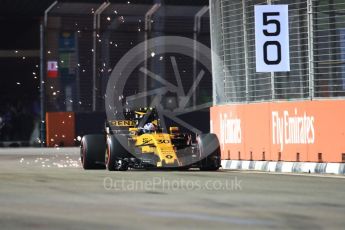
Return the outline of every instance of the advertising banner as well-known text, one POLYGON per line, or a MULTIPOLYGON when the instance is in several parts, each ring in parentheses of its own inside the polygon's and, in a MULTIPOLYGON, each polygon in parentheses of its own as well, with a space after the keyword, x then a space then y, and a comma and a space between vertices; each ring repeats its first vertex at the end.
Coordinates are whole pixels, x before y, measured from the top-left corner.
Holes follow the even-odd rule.
POLYGON ((211 122, 212 132, 216 133, 220 141, 223 159, 261 160, 306 161, 319 162, 342 162, 342 156, 345 152, 345 100, 331 101, 276 102, 219 106, 211 107, 211 122))

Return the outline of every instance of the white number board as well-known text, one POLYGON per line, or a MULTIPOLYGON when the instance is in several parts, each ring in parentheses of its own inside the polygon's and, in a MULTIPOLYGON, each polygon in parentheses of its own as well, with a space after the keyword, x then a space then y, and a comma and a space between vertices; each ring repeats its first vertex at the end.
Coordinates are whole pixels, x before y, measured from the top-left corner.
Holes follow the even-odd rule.
POLYGON ((290 71, 289 37, 288 18, 288 5, 255 5, 255 35, 256 57, 256 72, 279 72, 290 71))

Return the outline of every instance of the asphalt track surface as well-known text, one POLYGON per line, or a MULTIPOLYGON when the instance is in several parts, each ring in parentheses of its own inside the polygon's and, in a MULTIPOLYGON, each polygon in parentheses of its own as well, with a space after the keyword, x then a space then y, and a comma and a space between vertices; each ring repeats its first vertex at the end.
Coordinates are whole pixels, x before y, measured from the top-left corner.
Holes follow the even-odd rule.
POLYGON ((50 149, 20 148, 16 149, 0 149, 0 229, 173 229, 339 229, 345 229, 345 177, 325 177, 305 175, 288 175, 252 172, 226 171, 213 172, 187 171, 149 171, 131 170, 126 172, 84 171, 79 164, 78 148, 50 149))

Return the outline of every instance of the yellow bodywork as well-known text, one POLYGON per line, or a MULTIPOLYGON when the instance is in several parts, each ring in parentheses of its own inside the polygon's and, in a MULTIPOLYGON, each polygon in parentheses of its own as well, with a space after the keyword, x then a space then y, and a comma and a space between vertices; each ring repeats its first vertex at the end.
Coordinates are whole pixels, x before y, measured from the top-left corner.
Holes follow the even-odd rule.
POLYGON ((175 164, 175 166, 179 166, 180 164, 175 151, 174 146, 171 141, 171 139, 170 134, 162 133, 147 133, 139 136, 134 136, 135 146, 142 149, 141 150, 142 154, 152 154, 152 153, 158 156, 160 160, 161 161, 157 162, 157 167, 169 166, 169 165, 173 166, 175 164), (161 164, 165 161, 165 165, 161 164), (176 165, 177 162, 178 165, 176 165))

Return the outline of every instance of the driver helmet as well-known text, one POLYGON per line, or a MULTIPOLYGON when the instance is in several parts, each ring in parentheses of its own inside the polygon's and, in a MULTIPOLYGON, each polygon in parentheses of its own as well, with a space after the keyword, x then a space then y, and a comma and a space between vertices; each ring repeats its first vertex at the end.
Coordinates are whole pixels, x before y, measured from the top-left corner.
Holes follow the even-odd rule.
POLYGON ((156 131, 156 126, 152 123, 149 123, 145 124, 143 128, 145 133, 148 133, 156 131))

